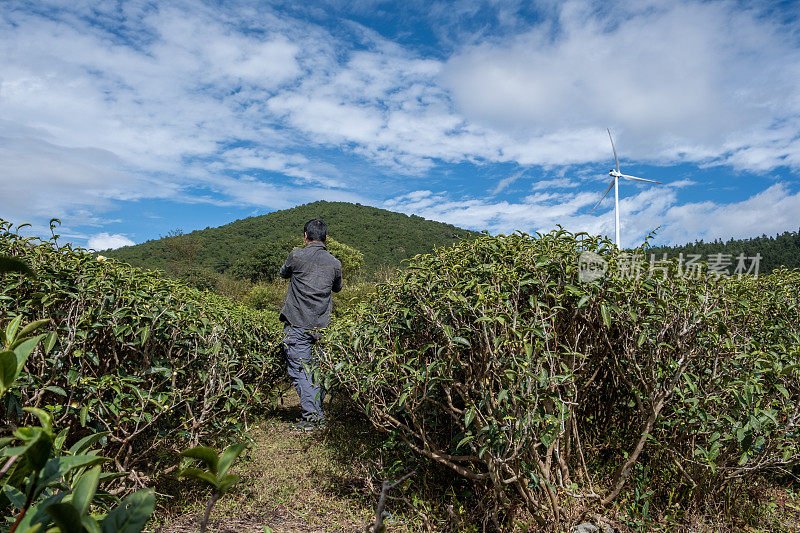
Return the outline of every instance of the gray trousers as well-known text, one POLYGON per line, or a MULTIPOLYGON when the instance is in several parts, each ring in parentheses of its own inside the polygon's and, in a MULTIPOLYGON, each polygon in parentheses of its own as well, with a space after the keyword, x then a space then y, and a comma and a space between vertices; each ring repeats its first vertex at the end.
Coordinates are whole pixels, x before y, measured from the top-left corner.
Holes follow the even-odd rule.
POLYGON ((287 359, 288 374, 294 385, 299 397, 304 419, 317 422, 324 420, 322 405, 324 397, 324 391, 321 386, 313 382, 313 373, 318 367, 318 357, 316 343, 316 337, 310 332, 304 329, 287 324, 284 327, 284 338, 285 352, 287 359))

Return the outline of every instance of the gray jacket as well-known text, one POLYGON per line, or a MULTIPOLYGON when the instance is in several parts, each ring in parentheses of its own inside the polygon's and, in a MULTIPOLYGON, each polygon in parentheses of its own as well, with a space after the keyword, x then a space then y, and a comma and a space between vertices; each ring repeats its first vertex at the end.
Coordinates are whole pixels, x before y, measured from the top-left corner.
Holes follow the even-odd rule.
POLYGON ((280 277, 291 279, 280 317, 286 323, 309 330, 325 328, 329 323, 332 306, 331 292, 340 292, 342 285, 341 262, 328 252, 323 242, 309 242, 304 248, 292 249, 280 271, 280 277))

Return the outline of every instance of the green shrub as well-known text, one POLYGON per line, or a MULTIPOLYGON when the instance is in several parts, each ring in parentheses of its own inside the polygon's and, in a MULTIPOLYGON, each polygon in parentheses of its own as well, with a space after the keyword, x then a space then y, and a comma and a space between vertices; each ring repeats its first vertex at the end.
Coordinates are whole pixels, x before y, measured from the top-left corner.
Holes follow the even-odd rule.
MULTIPOLYGON (((100 465, 108 460, 91 448, 100 441, 106 441, 107 433, 90 434, 79 440, 68 449, 64 449, 64 444, 70 436, 68 427, 55 434, 51 414, 41 409, 24 407, 24 411, 38 420, 39 426, 16 427, 10 437, 0 437, 0 512, 11 525, 9 531, 78 533, 85 531, 132 533, 139 533, 153 512, 155 496, 152 490, 144 489, 130 495, 122 502, 110 494, 97 492, 101 482, 112 480, 124 474, 102 474, 100 465), (116 509, 109 509, 109 501, 120 502, 116 509), (109 511, 101 514, 92 513, 93 507, 109 511)), ((50 324, 49 318, 22 325, 19 315, 0 330, 0 401, 13 389, 30 356, 41 342, 45 341, 44 353, 48 353, 54 346, 52 333, 36 333, 40 329, 50 324)), ((36 273, 23 261, 0 253, 0 277, 9 272, 17 272, 34 278, 36 273)))
POLYGON ((80 249, 18 236, 4 220, 0 224, 0 254, 24 259, 37 275, 36 280, 9 273, 0 279, 0 316, 22 316, 25 322, 51 317, 55 333, 48 341, 46 350, 38 347, 28 360, 14 390, 3 398, 2 419, 19 424, 23 417, 22 405, 45 409, 53 416, 55 425, 82 428, 75 433, 109 432, 106 450, 119 471, 151 462, 153 450, 174 440, 196 443, 199 438, 239 429, 246 423, 248 411, 263 404, 284 374, 279 352, 279 331, 276 314, 256 311, 211 293, 200 291, 150 271, 143 271, 118 262, 93 256, 80 249))
POLYGON ((337 315, 348 310, 369 299, 374 294, 376 283, 367 281, 359 281, 353 282, 345 281, 341 291, 333 294, 333 313, 337 315))
POLYGON ((217 291, 217 287, 221 276, 207 269, 196 267, 185 269, 178 277, 178 279, 188 286, 204 291, 217 291))
POLYGON ((401 275, 379 286, 373 298, 336 322, 328 333, 329 349, 323 367, 328 387, 344 390, 376 428, 389 433, 415 451, 473 481, 489 498, 495 518, 509 520, 517 504, 523 504, 538 524, 554 523, 630 495, 630 475, 642 465, 660 473, 647 497, 667 499, 667 486, 673 498, 713 497, 731 482, 789 468, 798 463, 798 411, 800 399, 798 272, 782 272, 763 278, 724 279, 702 273, 694 277, 679 275, 677 262, 669 263, 667 275, 647 278, 647 264, 620 254, 609 241, 561 230, 544 235, 487 236, 413 259, 401 275), (583 251, 593 251, 610 264, 610 272, 642 267, 646 276, 607 276, 588 282, 579 281, 579 254, 583 251))
POLYGON ((286 294, 288 284, 288 280, 278 279, 271 282, 259 284, 252 287, 245 300, 248 305, 259 310, 271 310, 274 312, 279 312, 283 304, 286 294))

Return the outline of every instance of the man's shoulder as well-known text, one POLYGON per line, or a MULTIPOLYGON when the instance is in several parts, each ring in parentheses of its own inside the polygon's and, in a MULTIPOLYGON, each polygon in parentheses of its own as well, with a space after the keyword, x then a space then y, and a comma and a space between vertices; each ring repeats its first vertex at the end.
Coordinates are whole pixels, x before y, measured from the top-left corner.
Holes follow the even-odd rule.
POLYGON ((326 250, 330 258, 333 265, 341 269, 342 264, 341 263, 331 252, 326 250))

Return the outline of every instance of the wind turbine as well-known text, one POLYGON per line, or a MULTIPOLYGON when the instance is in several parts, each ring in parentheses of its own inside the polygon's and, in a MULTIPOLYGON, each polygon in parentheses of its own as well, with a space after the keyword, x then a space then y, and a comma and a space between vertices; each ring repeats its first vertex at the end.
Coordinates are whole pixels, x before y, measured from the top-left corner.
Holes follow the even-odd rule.
POLYGON ((613 180, 597 203, 590 212, 591 214, 614 186, 615 198, 615 242, 618 249, 620 248, 620 223, 619 204, 618 183, 620 178, 622 178, 634 181, 638 181, 661 184, 661 182, 623 174, 620 171, 620 167, 619 162, 611 134, 609 128, 607 130, 611 143, 616 165, 616 168, 610 170, 609 175, 612 176, 613 180))

